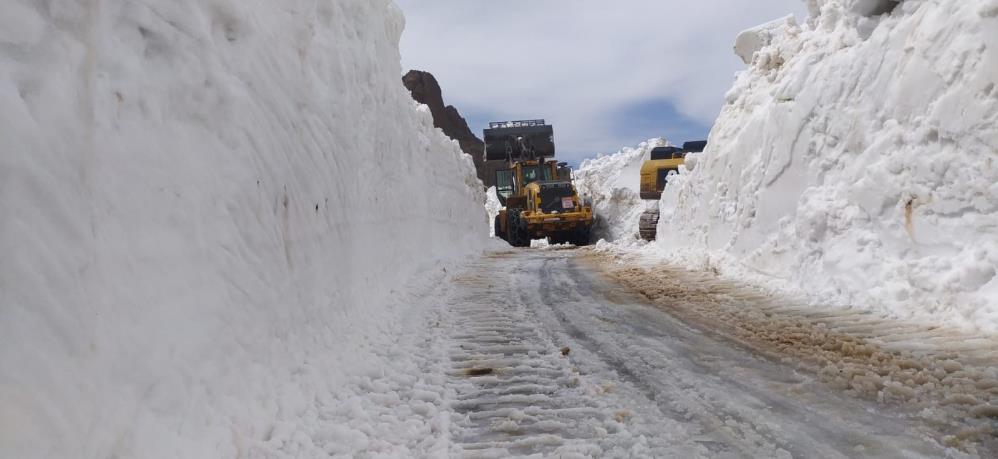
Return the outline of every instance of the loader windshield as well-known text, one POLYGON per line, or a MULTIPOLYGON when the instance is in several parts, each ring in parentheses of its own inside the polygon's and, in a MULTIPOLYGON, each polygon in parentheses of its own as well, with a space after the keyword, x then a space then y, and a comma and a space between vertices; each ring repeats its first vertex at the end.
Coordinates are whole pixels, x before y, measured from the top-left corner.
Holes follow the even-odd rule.
POLYGON ((548 181, 552 179, 550 169, 544 165, 538 165, 536 166, 524 166, 523 169, 524 185, 537 181, 548 181))

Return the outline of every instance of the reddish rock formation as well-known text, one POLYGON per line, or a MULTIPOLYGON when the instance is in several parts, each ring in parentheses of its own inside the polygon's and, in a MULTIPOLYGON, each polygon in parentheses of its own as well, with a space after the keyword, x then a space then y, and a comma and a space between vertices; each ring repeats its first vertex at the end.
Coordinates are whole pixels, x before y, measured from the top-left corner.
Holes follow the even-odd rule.
POLYGON ((449 137, 459 142, 461 149, 466 153, 472 156, 478 176, 488 187, 492 181, 485 172, 484 149, 483 141, 476 137, 469 127, 466 121, 455 107, 444 104, 441 88, 433 75, 425 71, 411 70, 402 79, 405 86, 411 93, 414 99, 418 102, 428 106, 432 114, 435 126, 440 129, 449 137))

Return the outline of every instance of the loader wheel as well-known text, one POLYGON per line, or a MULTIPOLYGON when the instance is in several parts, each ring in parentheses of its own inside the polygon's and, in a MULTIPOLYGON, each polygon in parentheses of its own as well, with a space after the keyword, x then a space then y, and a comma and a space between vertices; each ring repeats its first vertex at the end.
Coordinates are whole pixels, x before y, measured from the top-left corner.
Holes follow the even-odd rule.
POLYGON ((590 235, 591 231, 590 228, 583 228, 575 231, 572 235, 572 243, 578 247, 582 247, 590 245, 590 235))
POLYGON ((515 247, 526 247, 530 245, 530 240, 527 234, 526 225, 524 221, 521 218, 519 210, 512 212, 508 212, 509 219, 507 227, 508 231, 508 242, 515 247))
POLYGON ((499 215, 496 215, 494 219, 494 231, 495 237, 497 237, 501 239, 506 240, 507 238, 501 231, 501 227, 500 222, 499 215))
POLYGON ((516 225, 519 216, 517 211, 511 209, 507 211, 506 218, 507 217, 505 239, 512 247, 518 247, 516 225))

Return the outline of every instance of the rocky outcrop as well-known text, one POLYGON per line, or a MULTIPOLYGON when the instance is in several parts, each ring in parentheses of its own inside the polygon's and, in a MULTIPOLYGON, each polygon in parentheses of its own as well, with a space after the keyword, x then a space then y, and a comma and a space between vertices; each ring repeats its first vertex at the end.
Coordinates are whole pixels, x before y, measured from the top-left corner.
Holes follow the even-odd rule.
POLYGON ((416 70, 411 70, 403 78, 403 83, 417 102, 427 105, 431 111, 435 126, 440 129, 449 137, 459 142, 461 149, 466 153, 472 156, 478 176, 487 186, 491 185, 490 174, 486 174, 484 155, 484 144, 482 140, 476 137, 469 127, 466 121, 454 106, 444 104, 441 88, 433 75, 428 72, 416 70))

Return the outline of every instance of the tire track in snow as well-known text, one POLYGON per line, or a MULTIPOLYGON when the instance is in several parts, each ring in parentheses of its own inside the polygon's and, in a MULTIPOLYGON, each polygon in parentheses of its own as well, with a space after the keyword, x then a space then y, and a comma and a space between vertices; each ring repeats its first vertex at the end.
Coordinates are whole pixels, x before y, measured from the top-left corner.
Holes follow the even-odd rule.
POLYGON ((489 274, 489 269, 501 268, 504 262, 481 264, 454 283, 464 287, 448 304, 447 327, 452 334, 449 352, 451 370, 449 376, 457 398, 450 403, 453 414, 452 436, 457 456, 482 458, 576 453, 587 456, 601 455, 602 449, 594 440, 611 434, 619 427, 579 387, 579 376, 559 349, 537 325, 537 320, 526 305, 512 299, 516 295, 506 295, 516 286, 503 284, 501 289, 494 288, 508 273, 489 274))
POLYGON ((449 448, 452 457, 510 457, 536 455, 547 457, 868 457, 872 458, 965 456, 958 452, 941 448, 923 435, 926 426, 910 425, 904 415, 850 398, 779 361, 755 353, 721 335, 687 324, 640 299, 623 287, 605 281, 574 261, 575 251, 522 250, 475 260, 445 288, 433 352, 446 378, 449 448), (563 345, 571 348, 568 357, 559 352, 563 345))

